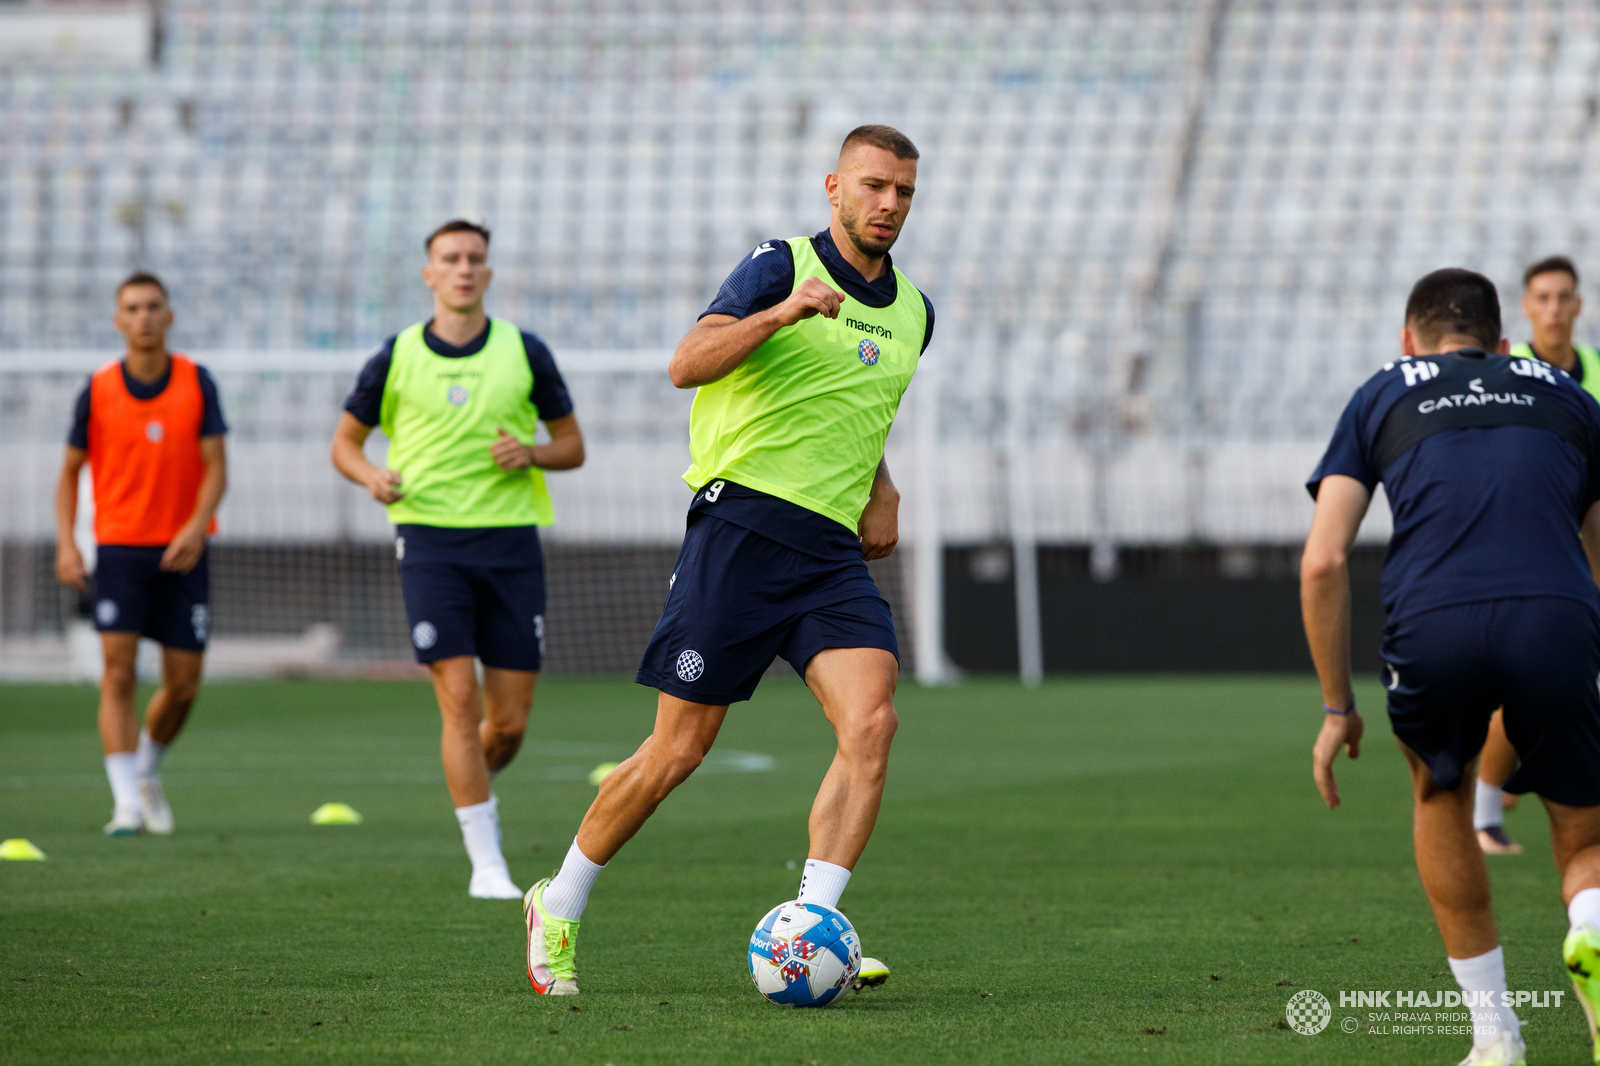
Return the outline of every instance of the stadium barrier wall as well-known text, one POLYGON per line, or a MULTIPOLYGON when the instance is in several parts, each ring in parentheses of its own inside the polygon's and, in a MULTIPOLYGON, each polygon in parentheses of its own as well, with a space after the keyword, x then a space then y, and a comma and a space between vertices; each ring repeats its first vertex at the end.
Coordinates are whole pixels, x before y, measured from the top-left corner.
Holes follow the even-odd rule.
MULTIPOLYGON (((1117 575, 1109 581, 1095 579, 1089 546, 1045 546, 1038 551, 1039 592, 1044 670, 1048 672, 1311 672, 1312 664, 1301 622, 1297 550, 1278 546, 1123 548, 1117 575)), ((1013 603, 1015 568, 1009 543, 949 548, 945 553, 945 642, 953 665, 966 671, 1008 673, 1018 670, 1019 648, 1013 603)), ((1357 672, 1376 673, 1380 668, 1378 653, 1385 621, 1379 588, 1383 549, 1361 545, 1350 556, 1353 603, 1351 660, 1357 672)))
MULTIPOLYGON (((1303 662, 1242 620, 1258 609, 1240 600, 1238 625, 1206 631, 1205 588, 1141 582, 1139 552, 1179 551, 1184 544, 1289 547, 1302 541, 1313 508, 1302 483, 1321 452, 1316 443, 1210 441, 1156 436, 1074 437, 1033 421, 1029 432, 987 433, 956 419, 936 373, 914 381, 887 449, 901 495, 901 551, 874 569, 902 627, 903 664, 927 681, 945 677, 942 660, 965 669, 1015 669, 1018 618, 1041 619, 1033 669, 1298 669, 1303 662), (1036 585, 972 581, 965 559, 990 556, 996 543, 1038 559, 1036 585), (1084 576, 1062 562, 1087 545, 1136 569, 1104 585, 1119 568, 1084 576), (1109 640, 1109 633, 1135 635, 1154 626, 1163 640, 1109 640), (1075 631, 1073 619, 1101 616, 1121 621, 1075 631), (1164 624, 1166 618, 1198 617, 1195 627, 1164 624)), ((214 543, 215 621, 213 673, 395 669, 410 658, 392 559, 392 531, 380 506, 332 470, 327 451, 342 403, 367 352, 226 352, 196 354, 216 375, 229 423, 230 486, 214 543)), ((663 371, 669 353, 651 350, 559 353, 589 446, 585 467, 549 477, 559 521, 545 535, 551 565, 551 670, 631 672, 657 614, 685 520, 689 392, 672 388, 663 371)), ((87 373, 114 356, 100 351, 0 352, 0 675, 88 673, 76 597, 56 586, 51 563, 52 497, 72 403, 87 373)), ((81 484, 77 539, 92 563, 92 506, 86 477, 81 484)), ((1361 540, 1380 544, 1388 535, 1387 506, 1376 500, 1361 540)), ((1261 617, 1287 618, 1279 588, 1259 601, 1261 617)), ((1262 580, 1220 585, 1219 602, 1233 602, 1262 580)), ((368 453, 381 462, 386 444, 375 432, 368 453)))

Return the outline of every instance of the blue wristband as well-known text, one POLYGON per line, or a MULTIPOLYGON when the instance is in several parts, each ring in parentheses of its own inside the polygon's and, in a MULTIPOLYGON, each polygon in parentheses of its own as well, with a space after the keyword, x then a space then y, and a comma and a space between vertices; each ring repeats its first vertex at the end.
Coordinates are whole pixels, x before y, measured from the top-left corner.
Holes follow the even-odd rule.
POLYGON ((1355 710, 1353 703, 1349 710, 1338 710, 1324 703, 1323 707, 1324 713, 1340 716, 1347 716, 1350 710, 1355 710))

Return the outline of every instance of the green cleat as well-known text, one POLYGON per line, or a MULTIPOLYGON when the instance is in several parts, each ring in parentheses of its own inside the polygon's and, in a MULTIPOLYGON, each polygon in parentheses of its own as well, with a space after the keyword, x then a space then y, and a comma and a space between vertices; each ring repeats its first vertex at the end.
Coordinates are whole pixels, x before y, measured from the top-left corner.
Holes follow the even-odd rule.
POLYGON ((1593 1061, 1600 1065, 1600 1044, 1597 1040, 1597 1014, 1600 1010, 1600 931, 1589 925, 1579 925, 1571 928, 1563 944, 1563 957, 1588 1023, 1593 1061))
POLYGON ((555 918, 543 908, 543 893, 552 878, 545 878, 536 883, 524 896, 524 909, 528 934, 527 963, 530 982, 536 993, 552 995, 576 995, 579 991, 575 970, 575 944, 579 922, 555 918))

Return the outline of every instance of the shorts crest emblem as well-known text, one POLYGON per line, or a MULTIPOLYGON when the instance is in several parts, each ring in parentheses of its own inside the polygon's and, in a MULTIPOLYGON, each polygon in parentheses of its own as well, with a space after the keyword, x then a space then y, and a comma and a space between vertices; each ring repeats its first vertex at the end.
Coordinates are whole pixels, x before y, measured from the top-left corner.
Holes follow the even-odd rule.
POLYGON ((678 657, 676 661, 676 672, 679 678, 685 682, 693 682, 703 675, 705 667, 704 658, 695 650, 685 650, 678 657))

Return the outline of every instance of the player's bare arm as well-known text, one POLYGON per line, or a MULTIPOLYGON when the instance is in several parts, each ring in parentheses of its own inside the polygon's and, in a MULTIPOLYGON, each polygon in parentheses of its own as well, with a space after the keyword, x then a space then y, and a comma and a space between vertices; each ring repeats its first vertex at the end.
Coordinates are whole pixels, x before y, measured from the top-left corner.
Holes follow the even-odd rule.
POLYGON ((546 421, 545 425, 552 439, 547 444, 525 444, 506 432, 503 427, 496 426, 498 436, 490 448, 492 457, 502 470, 510 471, 532 467, 548 470, 567 470, 579 468, 585 460, 584 440, 575 413, 560 418, 546 421))
POLYGON ((205 549, 207 530, 227 488, 225 435, 200 437, 199 446, 204 470, 194 514, 169 543, 162 556, 160 568, 167 572, 188 573, 197 565, 205 549))
POLYGON ((336 429, 332 446, 332 461, 336 469, 349 480, 366 488, 374 499, 383 504, 392 504, 404 496, 400 489, 402 479, 399 472, 379 467, 365 457, 363 446, 373 427, 364 424, 345 411, 336 429))
POLYGON ((84 593, 88 592, 87 575, 83 559, 74 538, 76 520, 80 473, 87 459, 87 450, 68 445, 66 449, 55 497, 55 509, 57 524, 56 574, 62 583, 84 593))
POLYGON ((712 383, 726 376, 738 367, 763 343, 779 330, 820 313, 830 319, 837 318, 844 295, 816 277, 808 277, 782 303, 742 319, 720 314, 705 315, 682 339, 669 363, 668 373, 676 388, 692 388, 712 383))
POLYGON ((1370 493, 1360 481, 1339 474, 1323 479, 1301 565, 1301 591, 1303 619, 1326 707, 1347 714, 1327 713, 1313 749, 1313 777, 1326 804, 1331 808, 1341 805, 1332 767, 1341 747, 1351 759, 1358 757, 1364 725, 1354 703, 1350 662, 1351 596, 1347 557, 1370 501, 1370 493))
POLYGON ((869 499, 860 519, 858 530, 861 539, 863 557, 869 561, 885 558, 892 553, 898 542, 898 506, 901 497, 892 481, 885 458, 881 460, 876 471, 869 499))

